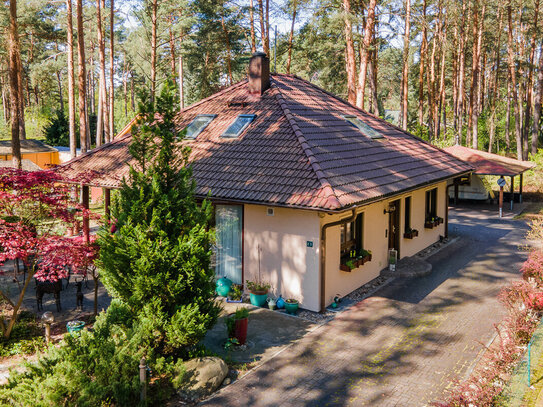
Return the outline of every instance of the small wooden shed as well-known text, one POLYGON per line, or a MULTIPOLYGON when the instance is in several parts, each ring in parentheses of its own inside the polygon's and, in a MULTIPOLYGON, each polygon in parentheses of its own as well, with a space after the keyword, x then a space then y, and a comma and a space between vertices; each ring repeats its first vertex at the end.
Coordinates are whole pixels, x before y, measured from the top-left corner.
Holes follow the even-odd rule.
MULTIPOLYGON (((31 139, 26 140, 21 140, 21 151, 22 159, 26 159, 31 161, 42 169, 45 169, 60 164, 59 153, 57 149, 39 140, 31 139)), ((7 161, 11 161, 12 157, 11 140, 0 140, 0 160, 7 161)))

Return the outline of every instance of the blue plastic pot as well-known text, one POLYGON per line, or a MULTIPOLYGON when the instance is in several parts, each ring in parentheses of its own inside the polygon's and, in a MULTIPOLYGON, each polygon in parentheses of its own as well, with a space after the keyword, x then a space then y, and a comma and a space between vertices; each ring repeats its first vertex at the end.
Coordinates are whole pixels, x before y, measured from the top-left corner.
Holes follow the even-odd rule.
POLYGON ((281 295, 280 295, 276 302, 276 306, 279 310, 280 309, 284 308, 285 304, 285 302, 281 295))
POLYGON ((267 293, 265 294, 256 294, 250 293, 250 300, 251 304, 255 306, 262 307, 266 305, 267 303, 267 293))

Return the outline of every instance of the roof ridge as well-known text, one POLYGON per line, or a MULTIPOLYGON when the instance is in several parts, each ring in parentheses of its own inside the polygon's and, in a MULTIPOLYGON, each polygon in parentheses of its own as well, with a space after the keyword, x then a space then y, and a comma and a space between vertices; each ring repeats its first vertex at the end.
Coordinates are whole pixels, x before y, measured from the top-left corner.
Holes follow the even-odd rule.
POLYGON ((279 87, 275 83, 275 88, 277 89, 276 98, 302 148, 309 161, 311 166, 321 185, 326 196, 327 205, 333 210, 342 206, 333 188, 327 179, 321 167, 311 149, 300 128, 296 122, 292 113, 286 105, 286 101, 279 87))
POLYGON ((367 111, 357 106, 352 104, 343 98, 328 91, 305 79, 298 76, 294 74, 277 74, 278 76, 282 76, 291 77, 302 81, 306 83, 316 89, 328 95, 353 108, 378 120, 384 124, 397 130, 416 140, 417 140, 458 160, 458 158, 443 149, 438 147, 427 141, 405 130, 400 127, 393 124, 384 119, 379 117, 374 114, 367 111))
POLYGON ((191 105, 180 110, 175 114, 178 114, 183 113, 194 108, 208 101, 235 89, 249 81, 247 79, 243 79, 238 82, 227 87, 222 90, 207 97, 196 102, 191 105))
POLYGON ((114 144, 116 144, 122 141, 128 137, 131 137, 131 133, 127 133, 122 135, 118 135, 109 142, 101 145, 85 152, 63 163, 59 164, 56 168, 65 167, 70 164, 82 158, 95 153, 109 147, 114 144))

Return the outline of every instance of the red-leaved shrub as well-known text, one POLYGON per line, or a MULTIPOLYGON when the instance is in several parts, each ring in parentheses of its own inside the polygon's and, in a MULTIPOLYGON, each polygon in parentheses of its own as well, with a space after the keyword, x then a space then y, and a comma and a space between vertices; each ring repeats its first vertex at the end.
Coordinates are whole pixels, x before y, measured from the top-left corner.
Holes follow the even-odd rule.
POLYGON ((485 407, 502 405, 501 394, 507 383, 511 372, 522 356, 541 318, 543 310, 543 251, 532 251, 528 259, 521 268, 524 280, 514 281, 500 292, 499 299, 505 306, 508 312, 507 317, 496 327, 498 334, 498 339, 486 352, 478 367, 468 379, 462 382, 457 382, 444 401, 436 402, 432 405, 439 407, 485 407))

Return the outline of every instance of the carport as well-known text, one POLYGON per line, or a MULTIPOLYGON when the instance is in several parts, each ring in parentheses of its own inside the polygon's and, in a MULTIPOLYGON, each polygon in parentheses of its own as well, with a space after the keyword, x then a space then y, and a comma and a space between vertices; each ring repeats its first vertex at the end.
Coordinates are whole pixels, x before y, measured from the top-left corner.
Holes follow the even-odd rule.
MULTIPOLYGON (((514 201, 522 203, 523 173, 534 167, 534 163, 519 160, 458 145, 443 149, 448 153, 462 160, 471 164, 475 169, 474 174, 478 176, 490 175, 504 177, 510 177, 510 190, 509 197, 512 210, 514 201), (520 177, 519 184, 518 193, 515 193, 515 177, 520 177)), ((455 185, 455 203, 458 199, 458 185, 455 185)))

